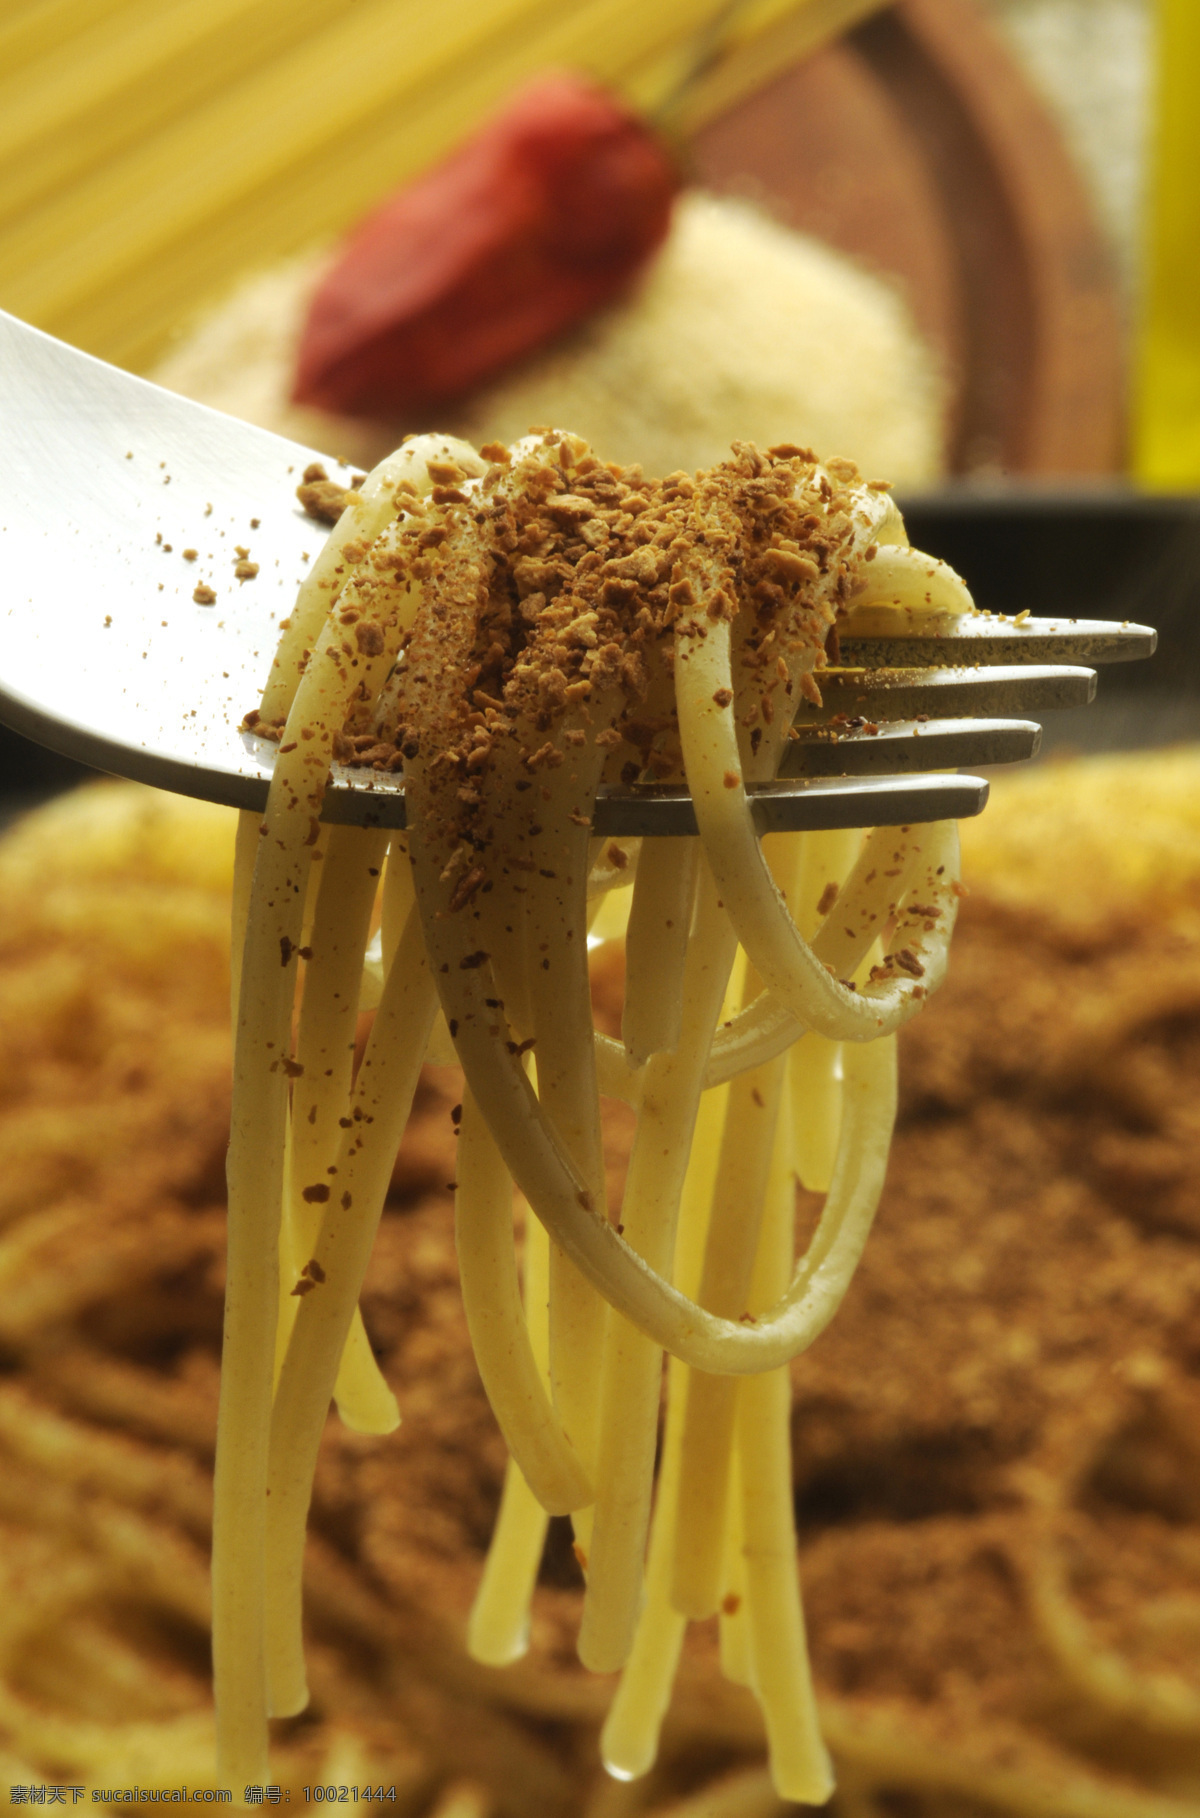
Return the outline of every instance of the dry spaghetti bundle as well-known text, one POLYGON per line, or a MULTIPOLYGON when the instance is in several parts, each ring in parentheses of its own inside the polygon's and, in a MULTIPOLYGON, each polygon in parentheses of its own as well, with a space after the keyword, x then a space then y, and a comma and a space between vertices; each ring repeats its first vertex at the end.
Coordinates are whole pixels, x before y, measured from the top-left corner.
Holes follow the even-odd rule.
POLYGON ((214 1644, 222 1770, 237 1781, 265 1775, 266 1718, 305 1706, 300 1599, 304 1528, 321 1431, 331 1396, 349 1425, 378 1434, 398 1420, 355 1309, 422 1059, 455 1050, 465 1072, 457 1171, 457 1247, 467 1319, 484 1383, 513 1460, 490 1565, 471 1624, 474 1652, 493 1662, 520 1654, 547 1514, 571 1514, 587 1584, 578 1649, 586 1666, 624 1673, 602 1743, 611 1772, 628 1778, 651 1766, 686 1621, 721 1612, 724 1667, 761 1700, 779 1793, 822 1800, 832 1785, 809 1680, 792 1536, 786 1365, 823 1331, 851 1280, 881 1191, 896 1099, 892 1036, 940 981, 955 907, 957 845, 952 825, 759 842, 745 791, 776 772, 798 694, 815 699, 828 636, 852 610, 938 616, 970 609, 958 577, 910 549, 886 490, 790 445, 661 482, 600 463, 580 439, 554 431, 482 453, 429 437, 405 444, 353 497, 299 599, 253 727, 279 741, 266 818, 243 820, 237 896, 245 920, 230 1157, 229 1273, 214 1525, 214 1644), (591 834, 597 790, 646 778, 687 783, 700 839, 603 842, 591 834), (409 821, 406 837, 320 826, 322 796, 335 758, 404 772, 409 821), (587 928, 623 885, 629 891, 622 1040, 594 1031, 588 991, 587 928), (600 1096, 629 1103, 638 1118, 622 1203, 606 1206, 600 1096), (375 1021, 356 1075, 354 1029, 376 896, 382 904, 375 1021), (820 1219, 798 1261, 793 1249, 795 1179, 826 1193, 820 1219), (513 1183, 533 1210, 522 1303, 513 1238, 513 1183), (664 1459, 653 1497, 664 1349, 672 1358, 664 1459))

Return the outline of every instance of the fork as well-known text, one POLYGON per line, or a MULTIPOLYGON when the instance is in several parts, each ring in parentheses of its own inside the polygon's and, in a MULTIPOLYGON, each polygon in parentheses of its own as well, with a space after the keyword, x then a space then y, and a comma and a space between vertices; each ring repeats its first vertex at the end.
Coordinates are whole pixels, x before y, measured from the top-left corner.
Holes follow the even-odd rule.
MULTIPOLYGON (((35 741, 97 769, 229 805, 260 810, 266 801, 275 747, 238 727, 247 708, 257 701, 298 585, 325 532, 297 508, 294 486, 311 461, 348 472, 345 463, 199 405, 104 364, 0 312, 0 721, 35 741)), ((1156 636, 1148 627, 1076 620, 1000 620, 979 613, 944 635, 845 638, 837 667, 820 672, 823 704, 798 713, 780 779, 751 789, 755 818, 763 831, 886 825, 970 816, 983 809, 989 786, 984 778, 940 772, 1031 758, 1041 729, 1027 718, 987 718, 1087 703, 1096 691, 1093 663, 1150 655, 1156 636)), ((600 793, 592 822, 597 835, 636 836, 695 833, 691 800, 682 788, 636 785, 600 793)), ((402 828, 406 804, 399 778, 335 767, 323 810, 326 821, 402 828)))

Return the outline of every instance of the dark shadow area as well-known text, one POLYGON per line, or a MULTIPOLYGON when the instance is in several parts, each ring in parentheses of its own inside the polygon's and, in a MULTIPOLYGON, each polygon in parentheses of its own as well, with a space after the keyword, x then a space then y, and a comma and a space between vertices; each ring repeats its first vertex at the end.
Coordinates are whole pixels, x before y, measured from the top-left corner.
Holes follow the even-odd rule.
POLYGON ((97 774, 90 768, 36 744, 0 724, 0 827, 53 796, 97 774))
POLYGON ((980 607, 1012 615, 1026 609, 1034 616, 1128 620, 1153 625, 1159 632, 1158 652, 1150 661, 1100 666, 1097 700, 1085 710, 1062 710, 1042 715, 1044 750, 1116 750, 1166 744, 1200 736, 1200 496, 1139 494, 1128 488, 1101 485, 1063 489, 1016 486, 995 491, 963 486, 899 499, 912 544, 944 559, 965 576, 980 607))
MULTIPOLYGON (((842 1458, 827 1458, 806 1472, 802 1436, 795 1442, 795 1504, 798 1532, 809 1540, 820 1530, 871 1521, 916 1522, 947 1515, 971 1515, 995 1504, 999 1498, 993 1475, 1002 1465, 986 1435, 941 1432, 929 1435, 907 1434, 866 1447, 860 1442, 842 1458)), ((794 1411, 799 1436, 804 1430, 803 1404, 794 1411)))

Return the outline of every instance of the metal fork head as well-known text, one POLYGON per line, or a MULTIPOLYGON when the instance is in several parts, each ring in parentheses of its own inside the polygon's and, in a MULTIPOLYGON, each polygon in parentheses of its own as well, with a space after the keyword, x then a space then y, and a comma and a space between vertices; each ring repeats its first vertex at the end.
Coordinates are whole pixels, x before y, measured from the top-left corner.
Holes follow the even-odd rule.
MULTIPOLYGON (((266 798, 275 747, 238 729, 243 713, 257 700, 298 581, 324 532, 295 506, 295 480, 311 460, 329 458, 123 374, 0 313, 0 720, 48 747, 96 768, 231 805, 260 810, 266 798), (239 545, 259 564, 257 578, 242 584, 234 574, 239 545), (196 583, 209 584, 217 598, 206 602, 196 583)), ((782 780, 756 788, 755 812, 765 829, 856 826, 958 817, 978 812, 987 796, 982 779, 919 773, 1030 757, 1037 746, 1037 725, 974 716, 1026 712, 1091 697, 1093 672, 1028 664, 1030 655, 1087 655, 1090 661, 1147 653, 1154 636, 1143 627, 1014 624, 980 615, 933 639, 846 639, 840 669, 822 676, 824 707, 800 714, 782 780), (932 669, 888 669, 898 658, 938 664, 932 669)), ((640 787, 601 797, 594 822, 598 834, 688 833, 695 824, 685 792, 640 787)), ((404 792, 395 777, 336 769, 324 806, 326 820, 403 826, 404 792)))
MULTIPOLYGON (((821 705, 801 702, 776 782, 748 790, 760 832, 897 824, 972 816, 984 808, 989 788, 984 778, 927 774, 1029 760, 1038 754, 1042 730, 1034 719, 988 717, 1000 713, 1024 714, 1090 704, 1098 688, 1095 670, 1045 658, 1082 658, 1098 664, 1134 660, 1153 654, 1157 633, 1147 626, 1106 621, 1017 618, 978 613, 934 635, 841 638, 839 667, 819 672, 821 705)), ((606 834, 686 834, 696 831, 690 799, 681 789, 647 785, 603 795, 597 804, 595 831, 606 834)))

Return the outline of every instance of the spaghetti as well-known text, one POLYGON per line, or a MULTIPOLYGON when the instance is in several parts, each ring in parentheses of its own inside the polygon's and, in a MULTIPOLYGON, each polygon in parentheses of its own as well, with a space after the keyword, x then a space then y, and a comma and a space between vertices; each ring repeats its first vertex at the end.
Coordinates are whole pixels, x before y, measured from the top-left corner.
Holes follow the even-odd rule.
MULTIPOLYGON (((903 1102, 876 1227, 840 1317, 793 1369, 793 1493, 821 1727, 838 1770, 835 1818, 982 1810, 1056 1818, 1189 1818, 1195 1811, 1200 1751, 1183 1692, 1197 1690, 1196 1316, 1200 1287, 1194 1183, 1200 1042, 1200 752, 1191 748, 1069 762, 998 779, 989 812, 962 830, 973 885, 955 930, 955 964, 936 1011, 901 1031, 903 1102)), ((0 1400, 5 1575, 2 1764, 9 1784, 69 1779, 103 1787, 213 1785, 206 1569, 224 1233, 223 1157, 228 1125, 228 894, 234 834, 225 810, 129 785, 101 782, 40 809, 0 840, 1 929, 0 1332, 10 1365, 0 1400)), ((399 1431, 373 1439, 327 1423, 305 1560, 312 1705, 273 1736, 272 1773, 299 1801, 313 1783, 397 1784, 396 1810, 441 1818, 465 1777, 482 1789, 488 1818, 629 1818, 776 1812, 753 1694, 717 1676, 716 1623, 690 1627, 654 1771, 624 1786, 597 1772, 598 1738, 612 1688, 571 1659, 582 1593, 564 1518, 552 1521, 523 1661, 496 1672, 461 1651, 506 1468, 464 1327, 454 1246, 452 1109, 463 1096, 457 1070, 426 1068, 394 1175, 362 1303, 373 1345, 406 1416, 399 1431)), ((602 1028, 620 1037, 620 943, 592 947, 594 1001, 602 1028)), ((729 1089, 717 1089, 698 1123, 694 1168, 710 1171, 729 1089)), ((610 1200, 623 1169, 633 1113, 605 1111, 610 1200)), ((544 1326, 545 1291, 524 1273, 544 1326)), ((612 930, 615 893, 593 934, 612 930)), ((799 1195, 805 1229, 819 1200, 799 1195)))
POLYGON ((221 1772, 235 1782, 265 1779, 267 1716, 295 1714, 308 1700, 299 1620, 304 1529, 318 1445, 331 1396, 350 1424, 378 1433, 397 1420, 355 1313, 376 1226, 423 1057, 451 1040, 467 1076, 459 1139, 457 1238, 467 1318, 483 1378, 513 1459, 494 1548, 470 1631, 477 1656, 499 1661, 519 1654, 547 1514, 571 1514, 587 1581, 578 1651, 589 1668, 624 1673, 601 1745, 611 1773, 629 1778, 651 1765, 686 1620, 720 1612, 726 1670, 758 1693, 780 1796, 818 1802, 833 1786, 809 1679, 792 1535, 786 1364, 821 1333, 849 1284, 880 1196, 895 1105, 894 1034, 941 979, 956 905, 957 845, 953 826, 758 840, 745 788, 776 773, 798 695, 815 700, 829 633, 855 611, 922 619, 971 609, 951 571, 910 551, 887 490, 789 445, 660 482, 600 463, 577 437, 549 431, 504 450, 420 437, 380 466, 351 501, 298 601, 253 726, 279 743, 266 817, 242 819, 236 898, 246 916, 229 1166, 229 1273, 214 1516, 214 1649, 221 1772), (697 843, 595 841, 591 817, 598 788, 644 777, 688 784, 700 829, 697 843), (320 827, 322 795, 334 759, 404 771, 410 830, 386 852, 379 834, 320 827), (615 921, 611 893, 631 883, 622 1042, 597 1039, 590 1011, 586 929, 615 921), (622 1204, 606 1211, 600 1094, 633 1104, 638 1123, 622 1204), (353 1022, 375 888, 383 870, 379 1005, 357 1075, 352 1078, 353 1022), (799 1264, 792 1259, 795 1177, 827 1196, 799 1264), (512 1183, 533 1209, 522 1309, 513 1244, 512 1183), (663 1350, 672 1356, 664 1459, 651 1521, 663 1350), (719 1144, 699 1107, 706 1089, 726 1099, 719 1144))

